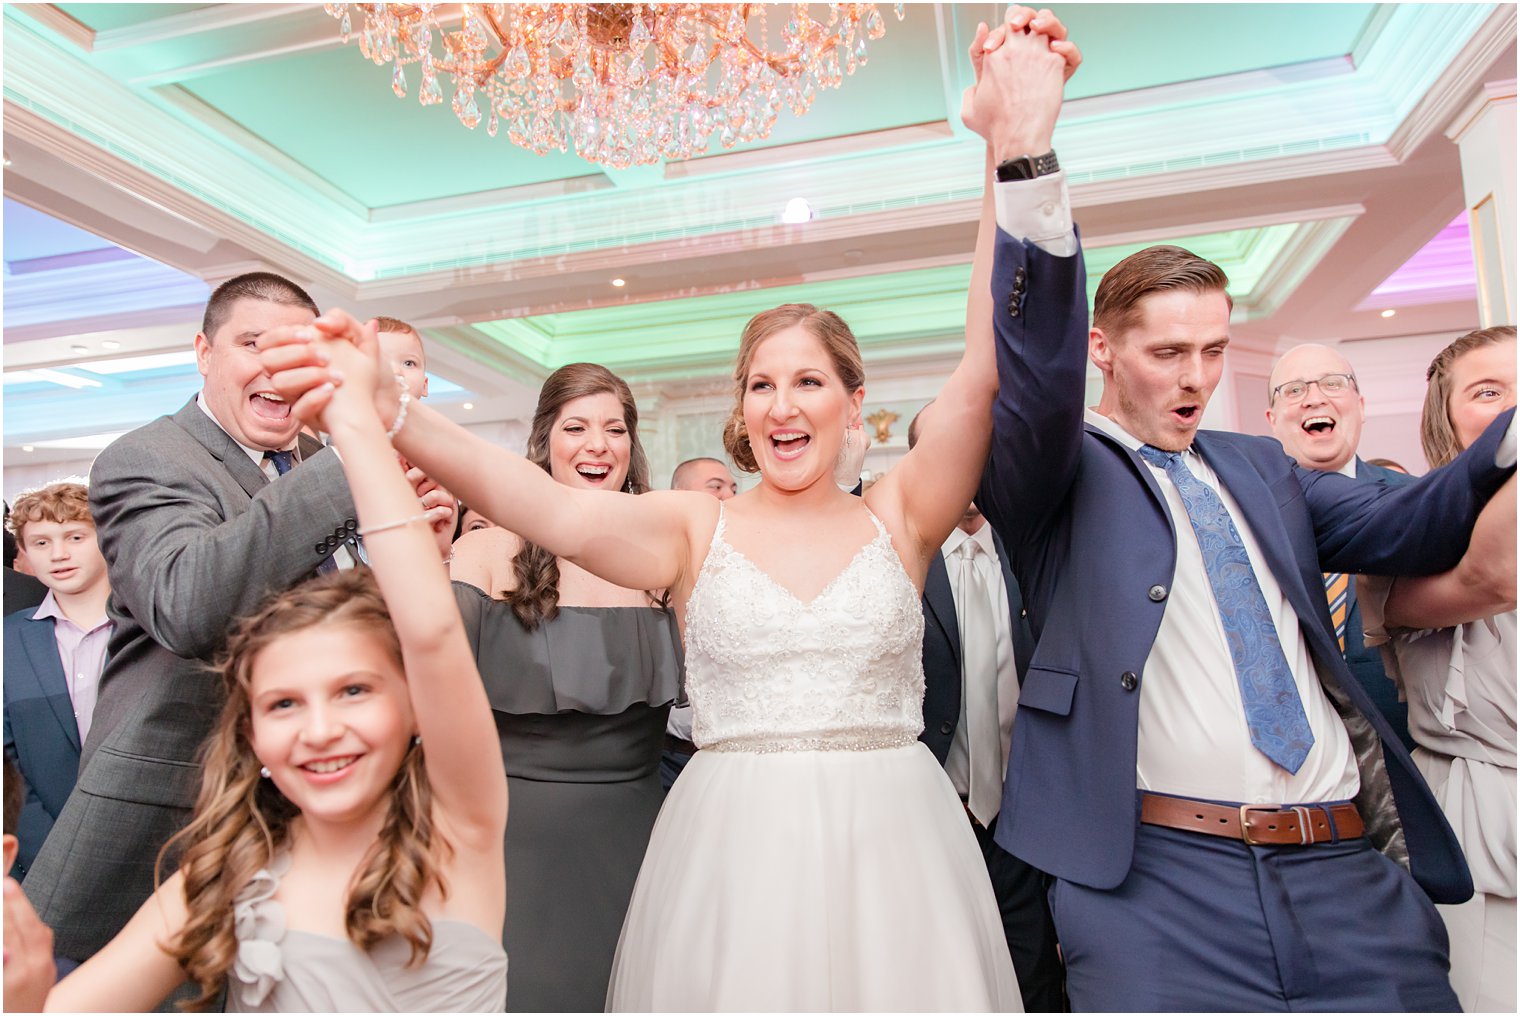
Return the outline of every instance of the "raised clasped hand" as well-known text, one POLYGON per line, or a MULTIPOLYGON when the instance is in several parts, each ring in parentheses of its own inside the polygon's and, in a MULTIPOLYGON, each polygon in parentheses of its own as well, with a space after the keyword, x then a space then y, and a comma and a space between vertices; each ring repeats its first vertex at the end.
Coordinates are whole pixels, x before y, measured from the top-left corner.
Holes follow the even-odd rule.
POLYGON ((378 342, 373 321, 363 325, 342 309, 331 309, 309 324, 280 327, 264 333, 257 340, 262 365, 279 393, 292 403, 293 411, 302 419, 330 432, 337 423, 365 412, 378 415, 382 426, 389 427, 398 412, 400 390, 396 377, 380 367, 378 342))
POLYGON ((969 51, 976 83, 963 94, 962 122, 993 144, 998 159, 1041 154, 1051 148, 1050 139, 1059 110, 1064 83, 1082 62, 1079 49, 1068 38, 1065 26, 1052 12, 1014 5, 1008 8, 1004 22, 993 29, 981 23, 969 51))

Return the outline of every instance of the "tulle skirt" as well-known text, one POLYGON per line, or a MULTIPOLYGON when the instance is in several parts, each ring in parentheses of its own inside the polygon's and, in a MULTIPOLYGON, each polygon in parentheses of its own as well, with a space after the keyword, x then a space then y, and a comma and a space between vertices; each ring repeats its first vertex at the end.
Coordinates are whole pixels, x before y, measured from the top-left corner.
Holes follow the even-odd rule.
POLYGON ((959 798, 929 750, 916 742, 908 747, 866 751, 699 752, 683 771, 659 815, 623 928, 608 993, 608 1011, 1022 1011, 1020 996, 985 864, 959 798))

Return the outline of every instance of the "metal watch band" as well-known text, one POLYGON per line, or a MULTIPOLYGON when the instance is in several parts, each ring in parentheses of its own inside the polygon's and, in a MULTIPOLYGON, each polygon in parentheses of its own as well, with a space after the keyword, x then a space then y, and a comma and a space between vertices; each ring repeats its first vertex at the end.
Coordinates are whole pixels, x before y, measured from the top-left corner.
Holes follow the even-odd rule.
POLYGON ((1038 156, 1024 155, 1000 163, 995 170, 995 177, 998 182, 1032 179, 1057 172, 1060 168, 1055 152, 1052 150, 1038 156))

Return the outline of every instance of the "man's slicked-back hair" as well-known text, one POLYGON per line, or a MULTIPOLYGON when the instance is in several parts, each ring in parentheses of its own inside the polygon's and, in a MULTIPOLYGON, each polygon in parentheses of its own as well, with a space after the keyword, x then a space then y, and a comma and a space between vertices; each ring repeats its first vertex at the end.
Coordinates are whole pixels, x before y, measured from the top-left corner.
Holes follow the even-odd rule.
POLYGON ((1112 340, 1118 338, 1138 323, 1141 313, 1140 303, 1145 297, 1158 292, 1179 290, 1196 293, 1221 292, 1232 309, 1233 302, 1227 291, 1228 277, 1219 266, 1183 248, 1172 245, 1156 245, 1137 252, 1123 259, 1105 274, 1096 291, 1092 323, 1112 340))
POLYGON ((243 299, 257 300, 307 308, 315 315, 319 313, 318 307, 310 295, 297 284, 277 274, 266 272, 253 272, 237 276, 219 285, 213 292, 206 305, 201 330, 209 341, 214 341, 215 334, 226 322, 236 301, 243 299))

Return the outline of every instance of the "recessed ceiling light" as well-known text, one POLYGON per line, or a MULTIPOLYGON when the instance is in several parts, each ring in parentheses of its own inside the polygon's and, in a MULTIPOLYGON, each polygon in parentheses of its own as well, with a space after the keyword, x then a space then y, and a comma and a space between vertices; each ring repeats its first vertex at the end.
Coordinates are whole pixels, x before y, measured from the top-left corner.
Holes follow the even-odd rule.
POLYGON ((462 405, 462 409, 467 410, 473 410, 474 406, 474 402, 463 402, 462 405))
POLYGON ((70 347, 72 352, 77 355, 87 355, 90 351, 87 346, 80 344, 75 344, 70 347))
POLYGON ((611 285, 618 288, 623 288, 626 284, 626 280, 620 278, 614 278, 610 280, 611 285))
POLYGON ((115 350, 120 348, 122 344, 118 341, 113 339, 108 339, 100 341, 102 348, 108 350, 115 350))
POLYGON ((1392 309, 1385 309, 1379 314, 1383 318, 1390 318, 1396 315, 1396 310, 1392 309))
POLYGON ((814 218, 814 211, 810 204, 804 199, 799 197, 789 200, 781 214, 781 222, 788 224, 799 224, 807 222, 814 218))
POLYGON ((35 449, 33 445, 28 444, 22 446, 22 451, 29 453, 34 451, 35 449))

